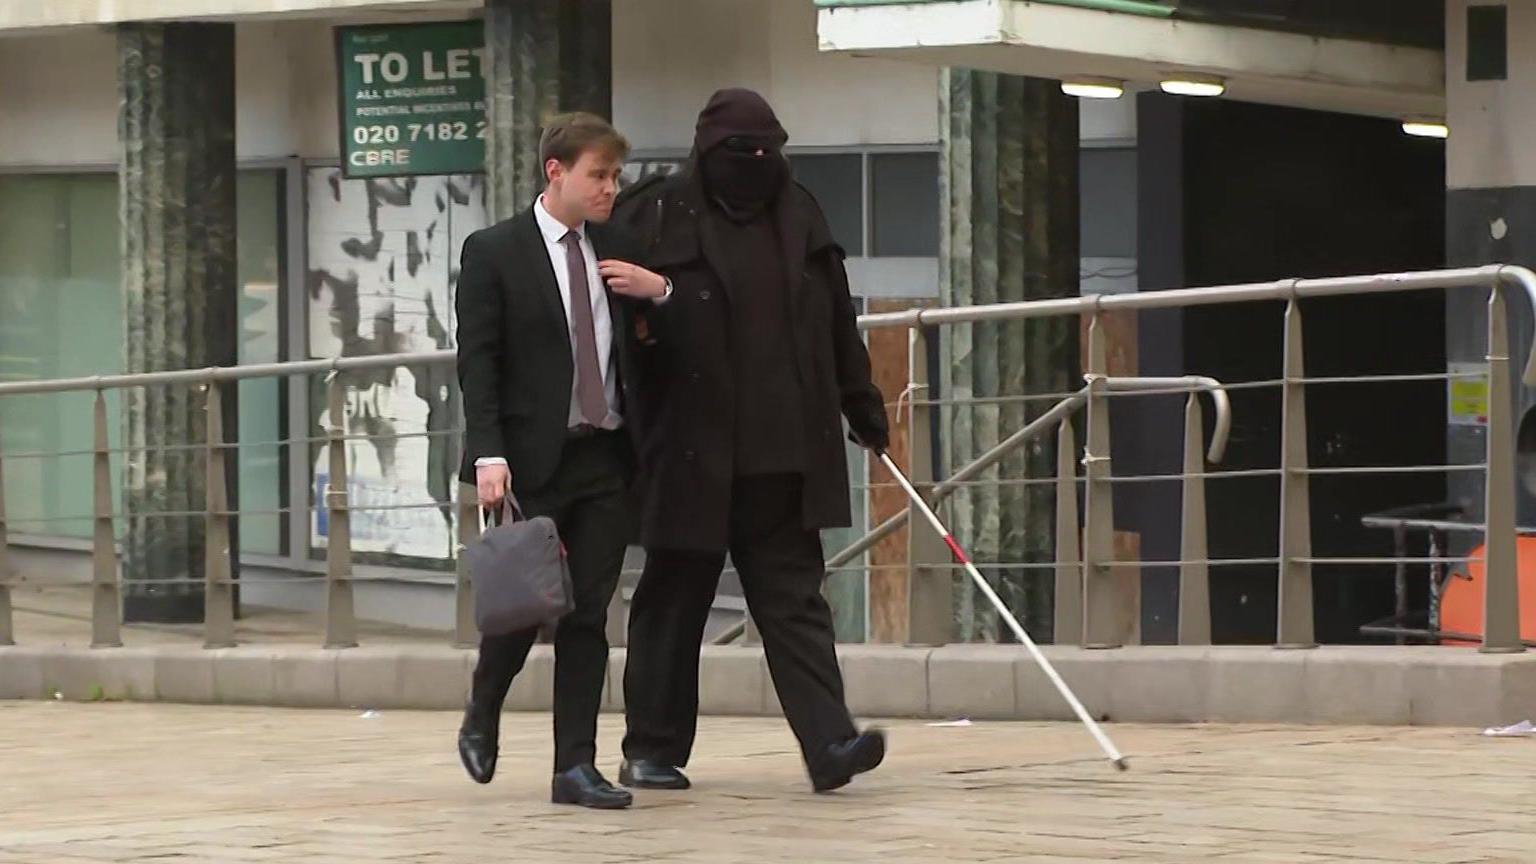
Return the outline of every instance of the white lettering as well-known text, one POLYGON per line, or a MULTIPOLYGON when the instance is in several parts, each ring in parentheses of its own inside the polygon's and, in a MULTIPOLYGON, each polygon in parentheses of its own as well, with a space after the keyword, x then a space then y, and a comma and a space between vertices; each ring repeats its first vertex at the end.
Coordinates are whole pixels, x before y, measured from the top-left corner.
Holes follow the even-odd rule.
POLYGON ((408 62, 403 54, 392 52, 383 56, 381 64, 381 73, 384 79, 391 83, 398 83, 407 77, 409 70, 408 62))
POLYGON ((362 67, 362 75, 363 83, 368 84, 373 84, 374 66, 380 59, 380 55, 376 54, 359 54, 354 56, 354 61, 362 67))
POLYGON ((355 151, 349 155, 348 160, 353 167, 406 166, 410 165, 410 150, 406 149, 368 149, 355 151))
POLYGON ((446 77, 444 73, 434 68, 433 55, 431 51, 423 51, 422 57, 423 67, 423 78, 426 80, 442 80, 446 77))
POLYGON ((448 52, 447 57, 448 65, 447 76, 452 79, 465 79, 472 76, 468 68, 470 53, 467 49, 453 49, 448 52))

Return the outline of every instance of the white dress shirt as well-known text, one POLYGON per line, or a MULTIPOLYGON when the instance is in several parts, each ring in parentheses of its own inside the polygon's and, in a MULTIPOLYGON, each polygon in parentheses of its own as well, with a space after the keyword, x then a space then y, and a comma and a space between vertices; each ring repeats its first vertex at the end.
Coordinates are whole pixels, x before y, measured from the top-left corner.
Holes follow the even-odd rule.
POLYGON ((549 213, 541 195, 533 208, 536 221, 544 242, 557 283, 565 314, 574 370, 567 427, 575 427, 583 423, 577 393, 579 369, 572 311, 574 302, 586 302, 591 310, 596 347, 608 412, 600 426, 606 429, 618 429, 622 424, 617 384, 616 358, 613 354, 613 324, 603 280, 598 271, 597 259, 585 223, 575 229, 568 228, 549 213), (588 297, 573 298, 567 249, 562 240, 573 229, 580 236, 579 245, 586 270, 588 297))
MULTIPOLYGON (((548 212, 541 194, 532 209, 557 282, 567 325, 574 370, 567 427, 575 427, 583 423, 577 393, 579 368, 572 313, 573 303, 583 299, 591 307, 595 341, 608 411, 601 425, 605 429, 618 429, 623 425, 618 390, 617 358, 613 354, 613 323, 607 299, 604 281, 598 271, 598 262, 585 223, 575 229, 580 238, 579 244, 587 272, 588 297, 573 299, 567 252, 562 240, 571 230, 548 212)), ((503 457, 483 457, 476 460, 476 467, 507 464, 503 457)), ((669 279, 665 295, 653 301, 659 304, 670 298, 672 287, 669 279)))

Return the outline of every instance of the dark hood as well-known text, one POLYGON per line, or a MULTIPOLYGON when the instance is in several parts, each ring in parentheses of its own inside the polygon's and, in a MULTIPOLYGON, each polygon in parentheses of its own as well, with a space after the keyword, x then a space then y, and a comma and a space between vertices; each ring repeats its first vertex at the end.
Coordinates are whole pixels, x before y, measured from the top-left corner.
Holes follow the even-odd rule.
POLYGON ((728 88, 715 92, 698 116, 694 147, 696 156, 702 156, 730 137, 737 136, 763 139, 774 151, 782 148, 788 137, 771 107, 760 94, 746 88, 728 88))

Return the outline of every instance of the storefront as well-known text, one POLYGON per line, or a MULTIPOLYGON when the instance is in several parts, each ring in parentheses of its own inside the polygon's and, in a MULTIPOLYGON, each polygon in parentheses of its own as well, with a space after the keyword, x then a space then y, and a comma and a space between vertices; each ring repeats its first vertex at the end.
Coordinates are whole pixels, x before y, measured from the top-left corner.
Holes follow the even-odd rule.
MULTIPOLYGON (((476 10, 451 2, 436 10, 291 18, 238 18, 235 23, 240 363, 436 350, 452 346, 454 283, 462 240, 490 220, 485 176, 462 158, 479 134, 473 97, 443 96, 433 122, 373 123, 357 108, 385 105, 384 87, 406 88, 430 102, 437 87, 469 81, 478 71, 476 10), (337 28, 381 25, 439 48, 426 68, 405 69, 383 55, 343 63, 337 28), (338 69, 372 76, 339 82, 338 69)), ((849 257, 850 277, 859 303, 904 304, 937 296, 940 213, 936 71, 922 66, 819 54, 811 2, 669 0, 613 4, 613 106, 615 122, 635 146, 626 177, 677 170, 687 159, 696 111, 718 86, 752 86, 770 97, 791 135, 790 159, 796 177, 816 193, 849 257)), ((124 369, 124 330, 118 223, 116 41, 108 29, 78 27, 1 36, 0 145, 0 381, 109 373, 124 369)), ((320 381, 247 381, 239 391, 240 480, 241 548, 252 565, 302 570, 323 554, 327 525, 307 511, 326 478, 324 445, 279 446, 320 436, 326 418, 320 381)), ((353 500, 368 506, 451 501, 457 444, 433 433, 457 426, 457 387, 446 369, 400 368, 347 394, 348 427, 386 437, 350 448, 353 500)), ((1085 278, 1101 290, 1135 284, 1133 204, 1135 119, 1121 107, 1084 110, 1085 164, 1113 182, 1085 189, 1085 278)), ((90 458, 75 455, 9 461, 6 497, 12 533, 19 542, 80 547, 89 529, 90 458)), ((450 570, 454 533, 451 508, 359 512, 352 527, 358 562, 381 572, 450 570)), ((90 448, 89 396, 8 398, 0 407, 6 453, 90 448)), ((866 631, 863 574, 836 576, 840 632, 857 640, 866 631)), ((863 491, 855 494, 856 528, 828 538, 828 549, 840 548, 868 522, 863 491)), ((869 483, 866 461, 850 459, 856 487, 869 483)), ((109 422, 115 444, 123 421, 114 395, 109 422)))

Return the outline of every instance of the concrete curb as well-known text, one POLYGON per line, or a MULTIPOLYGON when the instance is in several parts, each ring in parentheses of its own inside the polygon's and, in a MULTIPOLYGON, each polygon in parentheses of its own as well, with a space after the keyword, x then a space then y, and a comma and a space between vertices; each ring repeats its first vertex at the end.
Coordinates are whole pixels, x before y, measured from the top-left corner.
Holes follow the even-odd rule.
MULTIPOLYGON (((1093 713, 1115 721, 1470 726, 1504 724, 1536 716, 1536 654, 1488 655, 1451 648, 1337 646, 1308 651, 1279 651, 1265 647, 1136 647, 1104 652, 1049 646, 1045 652, 1093 713)), ((341 650, 261 646, 206 650, 191 646, 103 649, 17 646, 0 648, 0 699, 116 700, 299 707, 458 710, 464 703, 475 658, 474 651, 432 646, 382 646, 341 650)), ((958 645, 935 648, 847 644, 839 652, 850 709, 859 716, 1017 720, 1068 720, 1071 712, 1024 650, 1011 645, 958 645)), ((710 647, 704 648, 700 676, 701 710, 708 715, 774 716, 781 712, 760 647, 710 647)), ((509 710, 549 710, 555 663, 550 645, 535 646, 507 701, 509 710)), ((625 651, 615 648, 610 658, 603 709, 621 711, 625 651)))

